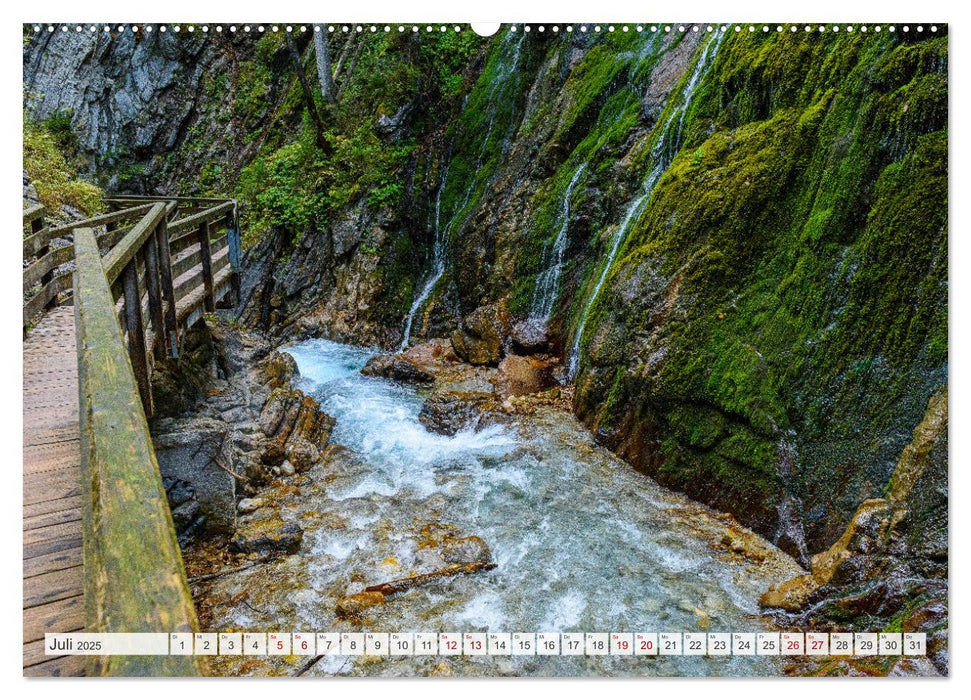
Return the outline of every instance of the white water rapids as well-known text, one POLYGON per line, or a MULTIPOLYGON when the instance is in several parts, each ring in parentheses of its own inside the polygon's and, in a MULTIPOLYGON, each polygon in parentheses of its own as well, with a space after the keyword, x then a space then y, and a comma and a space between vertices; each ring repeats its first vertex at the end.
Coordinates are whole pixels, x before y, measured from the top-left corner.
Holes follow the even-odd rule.
MULTIPOLYGON (((304 475, 294 507, 280 509, 279 518, 302 522, 306 533, 299 553, 218 581, 212 593, 231 601, 219 612, 219 629, 346 631, 551 631, 759 631, 764 629, 756 599, 769 585, 800 572, 791 559, 762 543, 773 554, 763 563, 732 556, 715 545, 726 531, 726 522, 708 509, 665 489, 597 445, 572 416, 549 408, 485 430, 447 437, 429 433, 417 419, 424 396, 413 387, 359 374, 371 350, 311 339, 287 349, 300 366, 301 384, 337 421, 330 441, 350 448, 356 455, 304 475), (484 538, 498 567, 420 587, 392 596, 361 626, 335 617, 336 600, 369 585, 429 569, 420 533, 430 525, 484 538), (242 594, 248 595, 246 606, 230 604, 242 594)), ((451 673, 466 675, 738 675, 780 673, 781 660, 764 657, 422 657, 385 659, 327 656, 312 667, 310 674, 405 675, 439 672, 444 662, 451 673)), ((257 661, 219 657, 223 672, 286 673, 294 664, 270 657, 257 661)))

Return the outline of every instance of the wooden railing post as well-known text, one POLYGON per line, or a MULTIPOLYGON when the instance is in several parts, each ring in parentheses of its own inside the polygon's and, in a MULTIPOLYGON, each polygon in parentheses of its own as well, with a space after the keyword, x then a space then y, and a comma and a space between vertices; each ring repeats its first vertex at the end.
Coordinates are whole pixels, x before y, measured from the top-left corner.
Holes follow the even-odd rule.
POLYGON ((198 230, 198 238, 200 245, 203 280, 205 288, 204 303, 204 307, 207 312, 211 312, 215 310, 215 296, 210 243, 209 234, 209 221, 204 221, 200 223, 198 230))
POLYGON ((154 334, 153 345, 156 358, 165 356, 166 341, 165 337, 166 333, 163 322, 163 313, 160 289, 160 277, 157 252, 157 228, 151 235, 144 246, 145 282, 148 299, 149 312, 154 334))
POLYGON ((166 304, 164 322, 168 357, 177 358, 179 354, 179 343, 176 301, 173 284, 167 220, 163 218, 159 223, 155 234, 158 247, 158 261, 162 295, 166 304))
POLYGON ((124 268, 122 275, 124 300, 124 311, 130 360, 146 416, 151 417, 153 410, 151 387, 148 371, 147 355, 142 320, 140 298, 137 275, 137 257, 133 257, 124 268))

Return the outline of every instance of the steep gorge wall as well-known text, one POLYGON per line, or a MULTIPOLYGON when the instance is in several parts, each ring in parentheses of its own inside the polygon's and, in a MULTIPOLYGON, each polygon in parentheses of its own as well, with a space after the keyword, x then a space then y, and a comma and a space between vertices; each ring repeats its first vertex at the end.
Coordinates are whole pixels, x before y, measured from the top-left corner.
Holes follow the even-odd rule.
POLYGON ((430 279, 436 283, 413 317, 412 338, 448 335, 473 309, 502 299, 516 320, 529 316, 568 202, 564 260, 548 329, 554 351, 577 366, 575 410, 605 444, 662 482, 734 514, 799 557, 823 550, 838 538, 861 500, 881 495, 931 396, 947 378, 947 31, 924 36, 794 33, 778 34, 630 33, 502 33, 491 39, 369 35, 333 38, 340 105, 324 112, 330 154, 315 149, 286 48, 280 37, 51 38, 24 47, 28 107, 40 118, 71 109, 72 126, 96 173, 117 175, 117 151, 134 159, 118 189, 236 193, 250 237, 244 320, 283 337, 315 336, 397 347, 413 302, 430 279), (441 278, 433 278, 438 254, 443 262, 441 278))

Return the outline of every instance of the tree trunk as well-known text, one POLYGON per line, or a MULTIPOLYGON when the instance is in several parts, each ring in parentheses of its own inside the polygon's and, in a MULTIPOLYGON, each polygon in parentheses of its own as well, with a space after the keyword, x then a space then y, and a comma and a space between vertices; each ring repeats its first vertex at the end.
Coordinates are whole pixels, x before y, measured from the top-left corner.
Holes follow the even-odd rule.
POLYGON ((302 59, 295 43, 291 35, 287 32, 286 41, 297 76, 303 92, 309 115, 315 127, 317 146, 325 152, 329 150, 328 146, 323 136, 323 125, 304 71, 302 59))
POLYGON ((314 41, 316 62, 322 97, 326 103, 333 103, 335 99, 334 85, 330 49, 330 44, 326 26, 320 25, 320 31, 314 31, 314 41))

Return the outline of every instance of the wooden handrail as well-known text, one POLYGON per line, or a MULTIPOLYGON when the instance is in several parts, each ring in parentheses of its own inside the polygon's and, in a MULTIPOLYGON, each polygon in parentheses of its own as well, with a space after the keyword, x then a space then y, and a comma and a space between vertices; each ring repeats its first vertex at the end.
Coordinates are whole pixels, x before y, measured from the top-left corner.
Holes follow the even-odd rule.
POLYGON ((236 205, 235 201, 229 200, 200 212, 178 220, 169 223, 169 235, 174 237, 183 232, 192 230, 198 227, 201 223, 214 221, 233 211, 236 205))
POLYGON ((69 232, 79 227, 94 227, 118 222, 127 219, 139 217, 143 216, 152 208, 153 204, 149 203, 107 213, 83 220, 68 223, 49 229, 55 235, 69 232))
MULTIPOLYGON (((198 625, 180 551, 145 416, 123 336, 114 313, 114 302, 93 231, 85 227, 75 230, 76 265, 74 299, 79 367, 81 462, 83 478, 83 545, 87 630, 95 632, 194 632, 198 625)), ((195 656, 93 656, 94 672, 100 675, 138 676, 199 675, 205 669, 195 656)))
POLYGON ((162 201, 153 205, 149 211, 131 230, 105 257, 103 263, 105 274, 110 284, 114 283, 125 267, 133 258, 148 238, 155 230, 159 223, 165 216, 166 206, 162 201))

